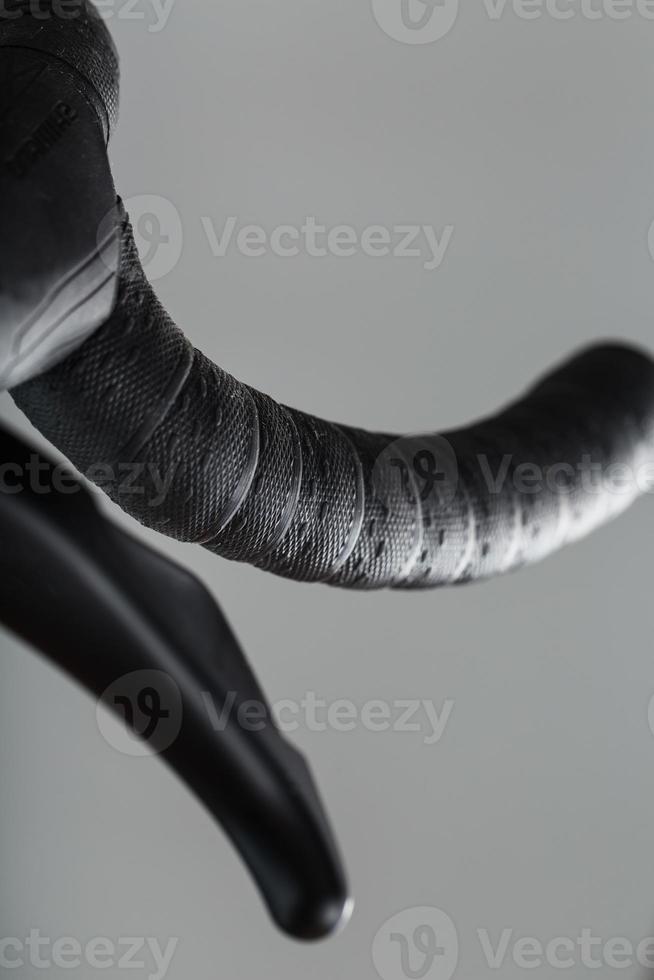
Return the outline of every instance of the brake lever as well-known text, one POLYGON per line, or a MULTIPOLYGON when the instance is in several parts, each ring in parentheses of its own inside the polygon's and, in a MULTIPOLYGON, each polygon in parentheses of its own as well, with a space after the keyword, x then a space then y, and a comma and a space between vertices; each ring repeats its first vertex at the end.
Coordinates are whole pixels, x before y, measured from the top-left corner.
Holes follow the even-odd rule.
POLYGON ((118 528, 101 514, 89 492, 75 475, 0 427, 0 621, 35 647, 120 715, 128 729, 147 741, 148 749, 159 753, 219 821, 244 859, 278 927, 297 939, 317 939, 332 932, 347 919, 352 906, 338 852, 305 760, 280 734, 264 696, 224 616, 207 590, 192 574, 118 528))

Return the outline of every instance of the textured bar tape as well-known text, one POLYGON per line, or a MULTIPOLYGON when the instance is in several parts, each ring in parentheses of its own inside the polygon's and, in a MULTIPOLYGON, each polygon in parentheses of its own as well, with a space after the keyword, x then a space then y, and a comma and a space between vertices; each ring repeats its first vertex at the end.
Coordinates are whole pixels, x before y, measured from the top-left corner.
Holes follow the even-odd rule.
POLYGON ((619 346, 593 347, 559 369, 499 415, 462 430, 436 435, 405 437, 370 433, 330 423, 284 406, 231 377, 194 348, 166 314, 143 275, 128 222, 124 219, 121 277, 117 304, 111 319, 60 365, 12 391, 17 403, 43 434, 139 521, 180 540, 197 542, 228 558, 248 562, 290 578, 354 587, 431 586, 493 575, 538 558, 585 533, 626 507, 639 493, 646 464, 654 464, 654 362, 634 349, 619 346), (615 477, 616 463, 624 470, 618 486, 615 477))
MULTIPOLYGON (((285 406, 233 378, 192 347, 158 302, 141 269, 127 218, 123 213, 119 287, 113 315, 64 361, 13 390, 15 401, 46 437, 127 511, 144 524, 180 540, 198 542, 217 553, 295 579, 359 588, 436 586, 493 575, 534 560, 579 537, 624 509, 645 488, 642 474, 654 461, 654 364, 647 355, 620 345, 590 348, 540 382, 526 396, 496 416, 455 432, 408 437, 371 433, 324 421, 285 406), (619 487, 608 477, 618 463, 624 475, 619 487)), ((29 17, 10 32, 23 31, 25 43, 40 45, 83 76, 103 102, 106 120, 115 120, 118 88, 117 60, 104 26, 84 3, 84 17, 36 32, 29 17)))
POLYGON ((61 61, 72 77, 77 77, 96 108, 108 140, 117 123, 119 99, 119 64, 116 49, 102 19, 93 5, 86 0, 5 0, 0 26, 0 47, 23 48, 46 54, 61 61))

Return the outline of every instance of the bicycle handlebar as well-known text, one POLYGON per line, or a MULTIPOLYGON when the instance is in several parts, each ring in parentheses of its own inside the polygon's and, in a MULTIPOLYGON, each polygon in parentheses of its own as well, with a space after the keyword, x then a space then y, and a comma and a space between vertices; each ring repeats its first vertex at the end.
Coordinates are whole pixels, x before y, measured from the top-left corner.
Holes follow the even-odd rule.
MULTIPOLYGON (((434 586, 488 577, 540 558, 618 514, 644 490, 643 468, 654 465, 654 362, 642 352, 616 344, 590 348, 548 376, 511 407, 472 426, 443 434, 401 437, 336 425, 287 407, 234 379, 193 347, 161 307, 140 266, 128 219, 119 201, 115 222, 121 240, 115 304, 107 319, 58 358, 11 390, 15 401, 41 432, 137 520, 177 539, 196 542, 225 557, 243 561, 291 578, 354 588, 434 586), (607 468, 620 465, 619 488, 607 481, 607 468)), ((84 2, 79 11, 85 28, 69 31, 50 21, 34 35, 17 21, 1 27, 0 45, 32 48, 83 78, 87 102, 95 107, 100 132, 108 136, 117 100, 117 66, 105 27, 84 2)), ((100 178, 87 174, 87 199, 100 178)), ((72 126, 60 135, 62 145, 74 138, 72 126)))

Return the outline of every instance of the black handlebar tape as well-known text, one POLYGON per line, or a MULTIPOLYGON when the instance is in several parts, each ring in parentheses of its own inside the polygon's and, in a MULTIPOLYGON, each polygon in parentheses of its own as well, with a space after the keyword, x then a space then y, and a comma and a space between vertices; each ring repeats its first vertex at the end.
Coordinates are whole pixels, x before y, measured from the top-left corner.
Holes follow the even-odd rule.
POLYGON ((116 118, 118 103, 118 58, 104 23, 87 0, 3 0, 0 15, 0 367, 0 390, 14 387, 63 359, 106 321, 115 303, 120 227, 104 219, 113 213, 116 197, 107 154, 107 141, 116 118))
POLYGON ((399 437, 338 426, 286 407, 232 378, 192 346, 163 310, 142 272, 128 222, 124 220, 118 304, 108 322, 62 363, 12 391, 18 405, 47 438, 139 521, 180 540, 198 542, 226 557, 247 562, 294 579, 360 588, 433 586, 489 576, 532 561, 577 538, 620 511, 637 496, 654 464, 654 362, 644 354, 620 345, 590 348, 547 377, 520 400, 496 416, 464 429, 439 435, 399 437))
MULTIPOLYGON (((432 586, 486 577, 534 560, 575 539, 624 509, 645 487, 643 473, 654 464, 654 364, 647 355, 622 346, 601 346, 584 352, 539 383, 525 397, 496 416, 465 429, 439 435, 404 437, 372 433, 326 422, 285 406, 235 380, 192 347, 158 302, 143 274, 126 217, 122 215, 120 271, 115 307, 109 319, 59 364, 12 389, 16 402, 43 433, 128 512, 143 523, 180 540, 197 542, 228 558, 245 561, 291 578, 357 588, 432 586)), ((50 54, 71 67, 103 104, 101 115, 109 128, 117 103, 117 62, 105 28, 84 0, 80 0, 80 22, 49 21, 36 31, 29 19, 5 35, 50 54)))
MULTIPOLYGON (((69 77, 77 78, 80 89, 93 105, 101 121, 107 142, 117 122, 119 98, 119 64, 116 49, 104 22, 94 5, 88 0, 4 0, 0 29, 0 48, 21 49, 39 53, 59 62, 67 68, 69 77)), ((28 80, 23 78, 21 84, 10 89, 12 99, 25 88, 28 80)))

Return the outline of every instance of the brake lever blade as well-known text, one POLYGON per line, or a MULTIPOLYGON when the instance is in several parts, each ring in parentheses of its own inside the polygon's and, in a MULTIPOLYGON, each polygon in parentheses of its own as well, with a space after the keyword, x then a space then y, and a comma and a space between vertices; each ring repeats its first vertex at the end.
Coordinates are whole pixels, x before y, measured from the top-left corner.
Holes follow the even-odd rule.
POLYGON ((226 620, 208 591, 192 574, 130 536, 102 516, 90 494, 71 470, 66 470, 0 427, 0 622, 28 641, 119 714, 128 729, 145 740, 149 750, 158 752, 220 822, 247 864, 278 927, 297 939, 317 939, 332 932, 347 919, 352 905, 339 856, 308 767, 300 754, 281 736, 260 688, 226 620))

